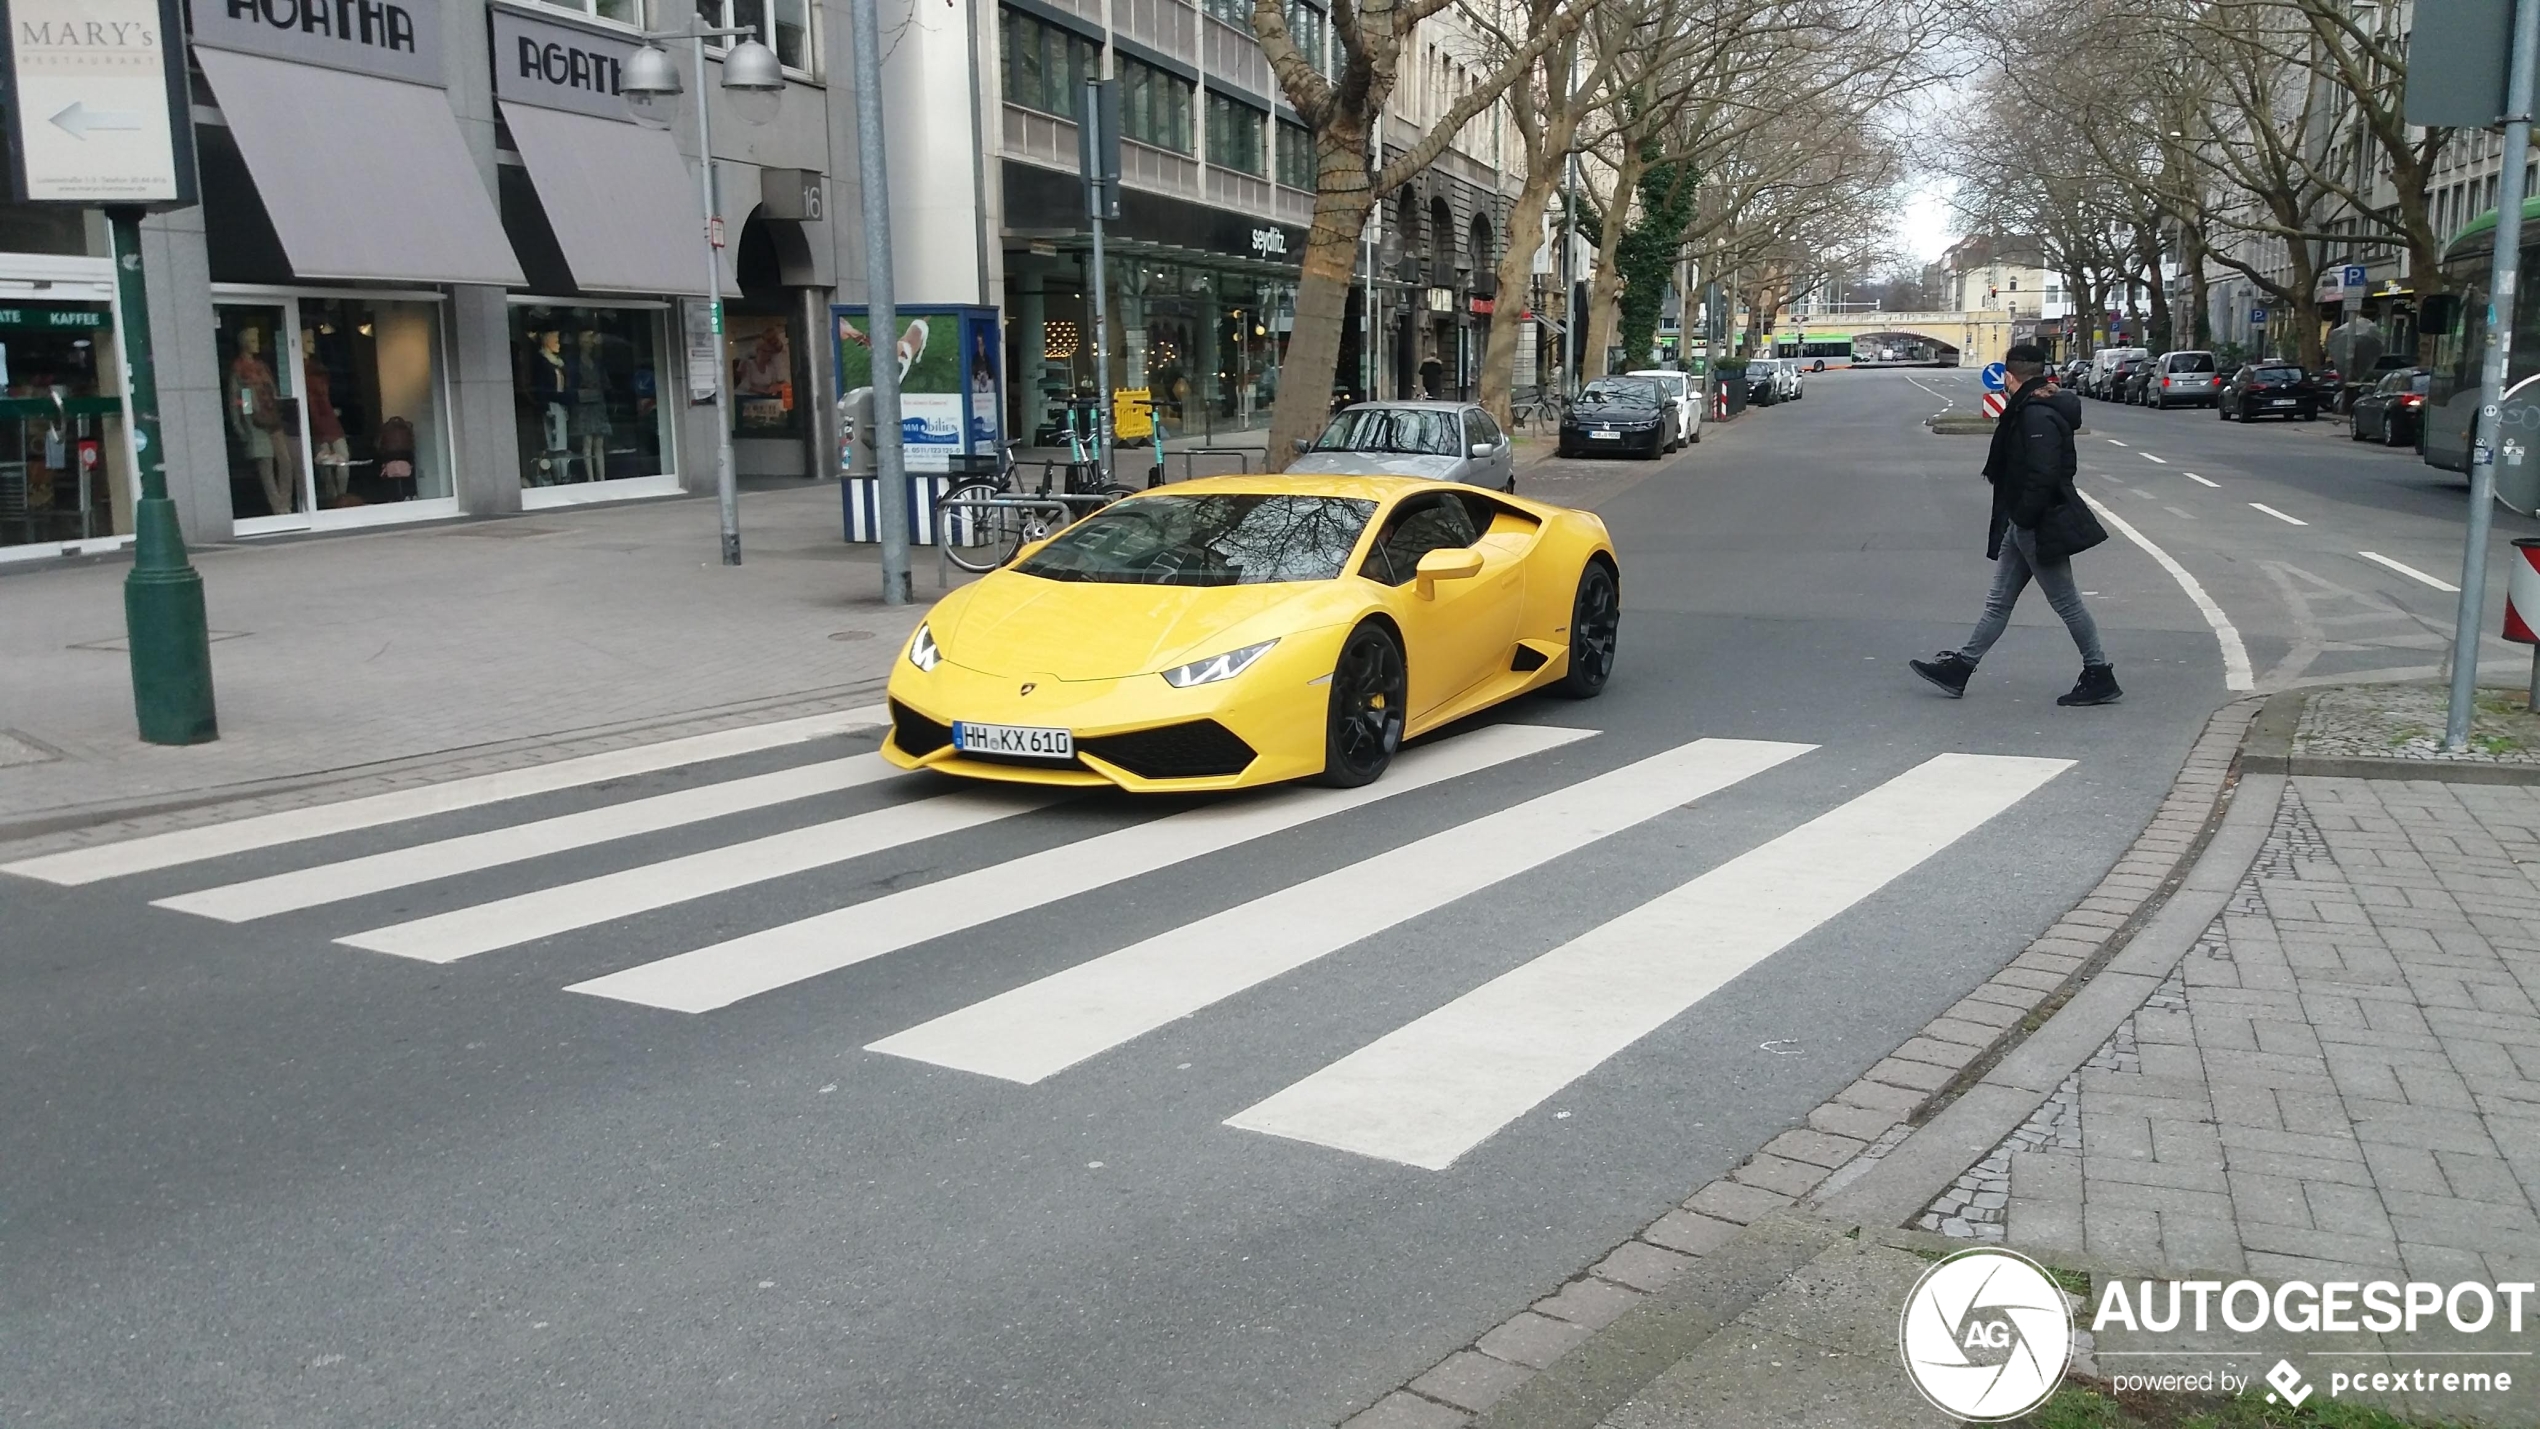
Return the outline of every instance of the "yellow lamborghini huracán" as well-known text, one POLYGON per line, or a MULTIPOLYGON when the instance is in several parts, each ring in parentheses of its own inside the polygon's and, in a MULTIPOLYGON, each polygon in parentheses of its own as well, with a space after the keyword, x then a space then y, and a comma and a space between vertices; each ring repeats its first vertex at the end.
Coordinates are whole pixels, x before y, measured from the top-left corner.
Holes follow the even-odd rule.
POLYGON ((1406 477, 1250 476, 1197 480, 1135 495, 1098 510, 935 606, 913 633, 888 682, 892 729, 882 753, 895 764, 984 779, 1164 791, 1225 789, 1304 778, 1350 787, 1378 779, 1404 739, 1540 687, 1581 699, 1599 694, 1613 670, 1619 621, 1619 569, 1607 531, 1595 515, 1480 489, 1406 477))

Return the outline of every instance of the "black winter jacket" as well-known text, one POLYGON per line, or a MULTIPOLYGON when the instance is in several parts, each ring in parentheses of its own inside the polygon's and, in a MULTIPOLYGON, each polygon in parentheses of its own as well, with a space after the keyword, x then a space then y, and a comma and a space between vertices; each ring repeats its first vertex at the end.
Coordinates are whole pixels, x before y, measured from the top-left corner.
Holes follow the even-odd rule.
POLYGON ((2011 398, 1994 432, 1984 474, 1993 488, 1987 550, 1988 559, 1998 558, 2006 524, 2032 530, 2047 512, 2065 500, 2065 492, 2078 467, 2073 437, 2082 417, 2079 399, 2042 378, 2025 385, 2011 398))

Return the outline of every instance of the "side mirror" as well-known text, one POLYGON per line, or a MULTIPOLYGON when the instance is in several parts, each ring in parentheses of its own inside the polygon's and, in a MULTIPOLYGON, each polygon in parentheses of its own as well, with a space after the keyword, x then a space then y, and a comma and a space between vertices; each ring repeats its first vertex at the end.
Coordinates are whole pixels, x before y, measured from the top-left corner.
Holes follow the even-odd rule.
POLYGON ((1415 593, 1422 599, 1433 599, 1435 581, 1469 579, 1479 574, 1483 564, 1481 552, 1468 547, 1432 550, 1421 558, 1415 570, 1415 593))
POLYGON ((1473 443, 1469 450, 1469 455, 1477 458, 1490 456, 1499 449, 1495 444, 1487 442, 1473 443))
POLYGON ((1310 444, 1309 440, 1304 438, 1294 438, 1291 444, 1296 454, 1303 454, 1309 450, 1310 444))

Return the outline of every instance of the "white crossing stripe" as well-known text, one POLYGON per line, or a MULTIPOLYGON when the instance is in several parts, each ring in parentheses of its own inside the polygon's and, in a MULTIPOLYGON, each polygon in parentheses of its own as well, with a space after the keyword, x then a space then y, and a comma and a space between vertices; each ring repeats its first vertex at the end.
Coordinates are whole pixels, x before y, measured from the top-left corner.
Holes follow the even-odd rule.
POLYGON ((872 1050, 1029 1084, 1305 964, 1806 753, 1813 745, 1706 738, 1492 814, 1105 955, 876 1042, 872 1050))
POLYGON ((875 753, 736 779, 260 878, 156 900, 157 906, 229 922, 241 922, 339 901, 861 786, 901 774, 875 753))
POLYGON ((1379 782, 1355 789, 1282 789, 1226 800, 893 894, 576 984, 567 990, 676 1011, 704 1013, 766 992, 1312 821, 1589 737, 1594 730, 1504 724, 1402 752, 1379 782))
POLYGON ((886 707, 867 707, 687 737, 517 769, 474 776, 306 808, 288 810, 29 858, 0 866, 0 871, 63 885, 75 885, 326 836, 839 735, 887 723, 886 707))
POLYGON ((1945 754, 1513 970, 1229 1118, 1225 1124, 1439 1171, 1516 1118, 1761 962, 2020 801, 2073 763, 2062 759, 1945 754))
POLYGON ((2183 473, 2191 480, 2210 488, 2219 489, 2220 484, 2195 473, 2183 473))
POLYGON ((343 937, 338 943, 432 962, 444 963, 830 865, 1029 812, 1059 801, 1066 794, 1044 790, 988 789, 933 797, 343 937))

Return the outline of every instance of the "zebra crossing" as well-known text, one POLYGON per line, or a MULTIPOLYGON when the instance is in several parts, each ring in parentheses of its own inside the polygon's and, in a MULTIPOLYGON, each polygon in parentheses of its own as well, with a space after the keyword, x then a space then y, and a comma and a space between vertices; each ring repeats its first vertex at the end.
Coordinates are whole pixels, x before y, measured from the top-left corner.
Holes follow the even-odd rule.
MULTIPOLYGON (((1179 804, 1058 846, 949 873, 569 983, 563 992, 642 1009, 702 1016, 1009 919, 1056 916, 1056 905, 1141 880, 1163 888, 1204 885, 1188 920, 950 1009, 867 1044, 868 1052, 1026 1088, 1059 1077, 1187 1018, 1242 1015, 1245 995, 1277 979, 1313 977, 1316 962, 1682 810, 1697 820, 1714 796, 1818 753, 1811 743, 1704 737, 1577 778, 1230 906, 1205 896, 1203 860, 1294 831, 1364 830, 1390 803, 1456 785, 1468 804, 1494 773, 1521 774, 1563 749, 1594 755, 1597 730, 1506 722, 1407 748, 1383 780, 1355 790, 1289 787, 1179 804)), ((199 885, 150 900, 166 913, 241 925, 292 914, 347 951, 444 965, 477 959, 559 936, 640 928, 648 915, 1006 824, 1084 797, 1075 790, 955 785, 857 753, 723 778, 551 815, 519 801, 623 780, 872 730, 883 711, 866 709, 742 729, 22 859, 0 874, 73 888, 151 873, 155 888, 196 869, 199 885), (718 836, 707 822, 846 794, 879 805, 755 837, 718 836), (421 888, 458 904, 377 925, 361 900, 421 888), (399 838, 399 826, 465 810, 489 810, 495 826, 442 837, 399 838), (608 857, 614 844, 682 831, 705 845, 665 857, 608 857), (567 850, 597 850, 610 871, 558 878, 537 861, 567 850), (267 868, 312 853, 278 872, 219 881, 221 861, 251 854, 267 868), (391 846, 330 860, 326 841, 356 830, 391 846), (474 897, 470 878, 510 876, 474 897)), ((2072 766, 2070 759, 1943 752, 1612 917, 1224 1117, 1225 1126, 1431 1171, 1445 1169, 1529 1111, 1769 958, 2019 804, 2072 766)))

